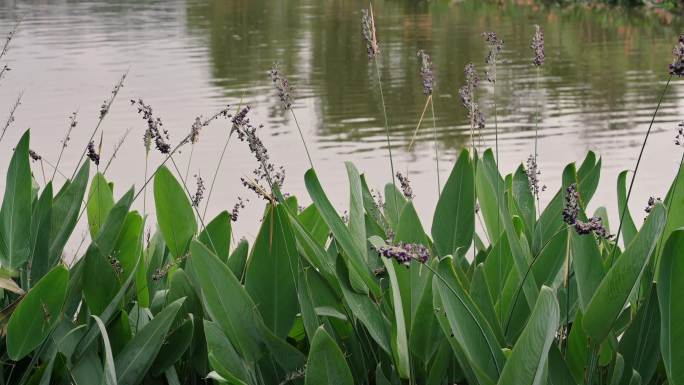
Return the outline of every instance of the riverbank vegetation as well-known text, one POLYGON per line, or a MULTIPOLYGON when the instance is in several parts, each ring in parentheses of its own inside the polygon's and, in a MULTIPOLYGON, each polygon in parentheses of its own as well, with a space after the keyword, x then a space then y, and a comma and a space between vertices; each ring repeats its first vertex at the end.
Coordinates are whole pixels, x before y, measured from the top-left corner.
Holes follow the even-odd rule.
MULTIPOLYGON (((497 66, 502 66, 503 40, 492 31, 482 35, 489 50, 482 75, 473 63, 465 67, 466 83, 458 92, 470 122, 470 148, 461 149, 447 176, 435 172, 435 200, 432 224, 423 223, 415 209, 409 174, 399 172, 392 153, 392 128, 383 97, 380 49, 373 11, 362 12, 363 37, 383 114, 391 182, 380 192, 369 189, 369 180, 350 162, 346 162, 349 205, 337 210, 325 192, 301 129, 299 134, 311 167, 304 175, 307 196, 287 195, 284 168, 275 163, 260 137, 262 127, 250 116, 250 106, 228 106, 205 119, 197 118, 185 137, 173 145, 161 119, 141 98, 129 102, 142 118, 145 155, 163 158, 160 168, 146 170, 141 187, 121 186, 107 177, 108 160, 102 159, 97 124, 73 172, 43 158, 31 148, 31 132, 26 131, 15 146, 6 173, 5 191, 0 210, 0 263, 2 360, 0 384, 196 384, 205 382, 239 384, 630 384, 683 384, 684 305, 676 295, 684 290, 684 169, 681 164, 662 166, 679 170, 672 181, 663 181, 664 194, 645 202, 645 213, 632 213, 628 208, 642 155, 654 121, 649 125, 635 166, 614 180, 619 211, 617 226, 610 226, 606 208, 591 201, 601 180, 602 159, 592 152, 563 168, 562 185, 543 208, 538 197, 545 188, 541 179, 536 125, 531 156, 508 175, 500 174, 497 116, 485 117, 478 104, 478 91, 487 81, 496 93, 497 66), (205 214, 223 158, 231 156, 223 149, 211 182, 187 177, 190 166, 179 165, 174 158, 180 148, 191 148, 206 127, 223 123, 226 127, 226 145, 232 138, 249 147, 257 169, 240 181, 255 203, 264 205, 261 228, 253 241, 234 239, 232 226, 247 200, 241 200, 212 217, 205 214), (89 231, 73 262, 64 259, 63 250, 82 221, 89 231), (497 135, 493 149, 477 148, 484 124, 494 125, 497 135), (66 174, 68 181, 58 186, 54 174, 66 174), (143 213, 132 208, 143 201, 143 213), (157 223, 148 223, 152 209, 157 223), (589 214, 589 204, 600 207, 589 214)), ((429 52, 419 51, 416 60, 426 101, 415 130, 433 129, 432 97, 436 80, 429 52)), ((277 66, 268 74, 284 109, 296 120, 293 87, 277 66)), ((653 120, 673 78, 684 75, 684 36, 679 38, 660 100, 654 104, 653 120)), ((531 40, 530 62, 540 74, 545 64, 543 31, 538 26, 531 40)), ((100 123, 106 118, 125 80, 123 76, 98 111, 100 123)), ((667 151, 682 151, 682 126, 673 129, 674 146, 667 151)), ((71 125, 61 145, 66 152, 71 125)), ((435 139, 435 163, 441 157, 435 139)))

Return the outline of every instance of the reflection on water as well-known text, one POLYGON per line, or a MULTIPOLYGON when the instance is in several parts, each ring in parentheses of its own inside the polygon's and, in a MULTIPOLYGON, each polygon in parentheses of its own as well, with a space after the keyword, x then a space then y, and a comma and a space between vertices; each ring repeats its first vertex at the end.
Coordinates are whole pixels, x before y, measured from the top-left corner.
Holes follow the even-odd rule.
MULTIPOLYGON (((104 125, 104 158, 128 127, 134 130, 108 174, 122 186, 143 183, 144 153, 140 140, 144 126, 126 100, 140 97, 153 106, 176 141, 183 137, 198 114, 207 116, 226 104, 254 106, 254 121, 265 124, 262 134, 275 162, 288 166, 287 188, 307 201, 302 176, 308 165, 291 116, 280 109, 266 71, 277 61, 296 89, 295 113, 312 148, 312 156, 323 182, 337 204, 346 205, 346 185, 342 161, 353 160, 377 187, 389 179, 386 144, 374 68, 369 64, 360 34, 360 9, 368 5, 366 0, 178 0, 170 1, 44 1, 0 2, 3 33, 18 15, 25 18, 8 57, 13 70, 0 86, 0 108, 8 108, 21 89, 26 92, 14 126, 1 144, 0 168, 5 170, 13 143, 25 127, 33 128, 32 147, 48 159, 56 159, 69 113, 79 110, 79 123, 63 165, 70 173, 96 121, 98 108, 121 73, 130 70, 126 85, 104 125)), ((407 150, 425 102, 416 54, 422 48, 432 55, 437 83, 435 96, 436 128, 443 174, 447 172, 459 148, 470 145, 470 133, 457 91, 464 81, 463 66, 471 61, 483 72, 486 49, 481 33, 494 30, 506 41, 498 71, 496 99, 491 85, 483 84, 477 96, 487 117, 487 127, 480 134, 479 147, 494 145, 494 104, 496 100, 502 168, 510 172, 531 153, 538 105, 542 180, 553 189, 558 183, 563 164, 578 159, 590 148, 604 157, 604 177, 595 201, 607 204, 615 216, 614 187, 617 172, 631 167, 663 84, 672 45, 680 31, 679 21, 616 9, 600 10, 548 8, 524 5, 497 5, 475 0, 459 2, 440 1, 426 2, 388 0, 375 2, 381 53, 381 71, 398 165, 402 170, 409 166, 419 209, 428 223, 436 194, 431 119, 417 133, 417 144, 407 150), (538 73, 531 63, 530 38, 537 23, 545 30, 547 61, 538 73)), ((642 201, 665 190, 663 182, 672 176, 679 156, 672 142, 675 127, 684 109, 680 104, 681 84, 675 81, 659 114, 638 180, 633 210, 640 210, 642 201)), ((240 143, 231 144, 208 212, 231 207, 238 195, 249 195, 239 184, 239 177, 250 172, 255 164, 240 143)), ((229 128, 223 121, 206 129, 193 152, 191 173, 211 177, 229 128)), ((255 231, 249 220, 242 220, 247 236, 255 231)), ((183 152, 178 161, 185 166, 190 151, 183 152)), ((261 209, 252 196, 252 216, 261 209)))

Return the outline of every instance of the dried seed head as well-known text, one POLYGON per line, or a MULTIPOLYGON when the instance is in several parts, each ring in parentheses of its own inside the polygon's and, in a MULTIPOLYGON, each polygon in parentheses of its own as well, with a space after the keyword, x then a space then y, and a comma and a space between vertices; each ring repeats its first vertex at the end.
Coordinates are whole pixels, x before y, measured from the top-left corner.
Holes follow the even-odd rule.
POLYGON ((196 179, 196 191, 194 195, 192 197, 192 206, 196 207, 200 207, 199 206, 204 196, 205 188, 205 186, 202 178, 198 175, 193 175, 196 179))
POLYGON ((530 155, 527 160, 525 172, 528 179, 529 188, 535 197, 539 198, 539 193, 546 190, 546 185, 540 185, 539 175, 541 175, 535 155, 530 155))
POLYGON ((389 259, 394 259, 399 263, 408 266, 412 260, 418 261, 420 263, 425 263, 428 261, 430 254, 428 249, 421 244, 405 243, 400 243, 395 246, 387 245, 389 246, 383 246, 377 249, 378 253, 382 256, 389 259))
POLYGON ((91 140, 88 144, 87 147, 87 156, 95 165, 99 165, 100 161, 100 154, 95 150, 94 141, 91 140))
POLYGON ((684 34, 680 35, 677 43, 673 49, 672 53, 674 57, 672 62, 669 66, 669 73, 674 76, 684 76, 684 34))
POLYGON ((278 68, 278 64, 274 63, 269 73, 271 79, 279 97, 284 110, 290 109, 293 103, 293 88, 290 84, 289 81, 278 68))
POLYGON ((137 108, 137 112, 146 123, 147 126, 143 136, 143 143, 147 152, 150 151, 152 141, 154 141, 156 148, 163 154, 169 154, 171 147, 169 143, 170 137, 168 131, 162 128, 163 124, 160 118, 153 115, 153 110, 151 106, 145 104, 143 100, 139 98, 138 100, 131 100, 131 105, 133 105, 137 108))
POLYGON ((464 69, 466 84, 458 90, 462 105, 466 108, 471 125, 474 128, 485 129, 485 120, 484 116, 475 100, 475 92, 479 84, 479 76, 473 64, 468 62, 464 69))
POLYGON ((31 149, 29 149, 28 154, 29 152, 29 156, 34 162, 37 161, 41 160, 42 158, 41 156, 31 149))
POLYGON ((364 9, 362 11, 362 35, 366 44, 368 59, 372 60, 378 56, 379 52, 379 48, 376 33, 375 22, 373 14, 372 9, 368 10, 364 9))
POLYGON ((397 179, 399 180, 402 191, 404 197, 410 200, 414 197, 413 193, 412 188, 410 185, 410 181, 407 176, 404 176, 401 172, 397 172, 396 175, 397 179))
POLYGON ((576 184, 572 184, 566 189, 565 202, 565 206, 562 213, 563 221, 570 226, 572 226, 578 234, 583 235, 593 233, 598 236, 605 239, 610 239, 613 237, 602 224, 602 219, 599 217, 591 217, 586 223, 578 218, 580 210, 579 199, 579 194, 577 190, 576 184))
POLYGON ((423 50, 419 50, 417 54, 420 61, 420 73, 422 78, 423 88, 423 92, 425 96, 432 95, 435 84, 435 82, 431 57, 423 50))
POLYGON ((110 98, 103 101, 103 103, 100 108, 99 113, 99 119, 102 120, 108 113, 114 100, 121 89, 124 85, 124 81, 128 73, 124 73, 117 84, 112 89, 110 98))
POLYGON ((543 65, 545 60, 544 37, 543 33, 539 25, 535 25, 535 32, 532 39, 531 47, 533 51, 534 55, 533 61, 533 65, 538 66, 543 65))
POLYGON ((240 210, 245 208, 245 203, 250 200, 248 199, 244 199, 238 196, 238 200, 233 207, 232 211, 231 212, 231 220, 235 223, 238 219, 239 212, 240 210))
POLYGON ((661 203, 662 201, 660 197, 657 198, 653 197, 649 197, 647 204, 647 206, 644 211, 647 213, 650 213, 653 209, 657 203, 661 203))
POLYGON ((503 47, 503 41, 493 32, 485 32, 481 34, 485 39, 489 48, 488 53, 485 59, 485 62, 490 68, 485 72, 487 80, 491 83, 496 83, 496 64, 498 55, 501 51, 503 47))

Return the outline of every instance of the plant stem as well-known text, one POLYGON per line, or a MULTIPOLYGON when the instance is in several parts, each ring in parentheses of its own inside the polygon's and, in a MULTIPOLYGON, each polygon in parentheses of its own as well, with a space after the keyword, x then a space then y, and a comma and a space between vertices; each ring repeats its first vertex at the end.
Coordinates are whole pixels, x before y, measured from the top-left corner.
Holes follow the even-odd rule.
POLYGON ((313 168, 314 170, 314 166, 305 140, 302 131, 292 107, 289 108, 289 109, 294 120, 300 136, 300 138, 304 147, 308 159, 312 170, 313 168))
POLYGON ((653 114, 642 144, 630 183, 626 198, 621 212, 618 230, 616 236, 613 248, 611 252, 609 267, 613 265, 615 253, 618 245, 625 215, 636 177, 637 173, 643 154, 645 148, 658 112, 672 79, 672 75, 670 75, 660 95, 657 106, 653 114))
MULTIPOLYGON (((390 162, 391 172, 391 178, 395 192, 397 190, 396 186, 394 166, 393 160, 391 140, 390 139, 390 130, 388 116, 384 96, 378 62, 376 55, 374 61, 378 83, 379 90, 381 98, 381 101, 384 118, 386 138, 387 143, 390 162)), ((397 218, 399 218, 398 205, 396 194, 393 194, 394 200, 394 204, 397 218)))
POLYGON ((431 94, 429 97, 430 101, 431 111, 432 115, 433 131, 433 138, 435 154, 436 168, 437 179, 438 195, 438 199, 441 195, 441 182, 440 178, 439 157, 439 153, 437 137, 436 123, 434 105, 434 101, 431 94))

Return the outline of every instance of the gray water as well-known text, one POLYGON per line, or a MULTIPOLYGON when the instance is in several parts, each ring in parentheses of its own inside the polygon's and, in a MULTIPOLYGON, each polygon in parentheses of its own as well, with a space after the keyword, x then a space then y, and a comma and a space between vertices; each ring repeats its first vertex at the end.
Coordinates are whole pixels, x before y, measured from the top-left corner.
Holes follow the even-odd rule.
MULTIPOLYGON (((253 106, 252 122, 265 125, 260 132, 274 163, 287 167, 285 190, 309 203, 302 177, 309 165, 291 114, 281 109, 267 72, 276 61, 295 87, 295 111, 322 183, 341 212, 348 204, 346 175, 343 161, 352 160, 376 189, 391 179, 375 69, 369 64, 360 33, 360 11, 368 1, 298 0, 35 1, 0 1, 0 32, 7 33, 18 16, 24 18, 7 56, 12 71, 0 82, 0 119, 4 119, 18 93, 25 92, 15 120, 0 145, 0 169, 6 169, 14 145, 25 128, 32 128, 31 148, 53 163, 57 159, 70 113, 78 110, 78 121, 59 169, 70 176, 96 123, 100 106, 122 74, 129 71, 124 86, 102 126, 102 157, 108 160, 114 145, 129 128, 130 133, 106 175, 117 183, 114 193, 118 196, 131 185, 142 186, 145 160, 142 135, 146 125, 129 102, 139 97, 152 106, 175 143, 186 135, 196 116, 208 116, 229 103, 233 109, 246 104, 253 106)), ((481 32, 496 31, 505 41, 495 90, 484 82, 477 95, 487 118, 487 127, 474 139, 480 149, 494 145, 494 104, 496 100, 501 169, 510 173, 533 152, 534 132, 539 115, 539 163, 542 182, 550 187, 540 198, 547 202, 558 187, 563 166, 570 161, 580 161, 589 149, 603 157, 603 176, 591 208, 606 204, 614 223, 617 216, 615 184, 619 171, 632 168, 667 75, 670 52, 681 29, 678 20, 667 15, 637 10, 541 7, 524 0, 502 6, 477 0, 456 2, 387 0, 374 2, 381 52, 380 67, 390 120, 395 165, 412 179, 417 207, 429 228, 437 192, 431 115, 427 115, 413 145, 409 145, 425 102, 416 53, 421 48, 432 54, 437 85, 434 97, 439 158, 444 181, 460 148, 471 145, 469 125, 457 93, 464 82, 463 66, 472 60, 483 75, 486 50, 481 32), (545 31, 547 61, 538 72, 531 64, 530 39, 536 23, 545 31)), ((672 142, 684 109, 680 99, 684 83, 674 79, 658 115, 638 175, 632 203, 633 214, 639 219, 648 196, 663 196, 682 153, 672 142)), ((238 195, 251 199, 236 225, 237 234, 254 237, 263 203, 238 181, 257 166, 244 145, 232 138, 208 208, 208 217, 232 207, 238 195)), ((225 119, 206 127, 194 149, 188 177, 189 188, 194 190, 194 174, 200 174, 208 185, 230 128, 225 119)), ((175 160, 184 175, 189 160, 189 146, 175 160)), ((161 162, 160 154, 150 155, 150 170, 161 162)), ((35 174, 42 183, 40 164, 33 164, 35 174)), ((143 199, 134 204, 142 212, 143 199)), ((44 165, 48 180, 52 171, 44 165)))

